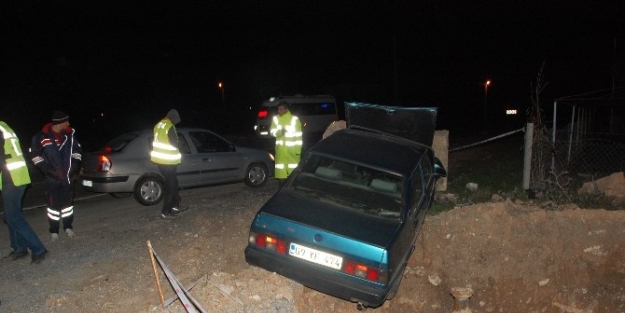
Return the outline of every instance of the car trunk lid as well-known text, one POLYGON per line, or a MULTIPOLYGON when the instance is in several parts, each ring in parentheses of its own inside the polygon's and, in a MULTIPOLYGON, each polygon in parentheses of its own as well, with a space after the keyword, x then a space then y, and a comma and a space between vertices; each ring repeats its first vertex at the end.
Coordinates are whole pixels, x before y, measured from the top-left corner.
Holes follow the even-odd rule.
POLYGON ((376 130, 405 138, 428 146, 432 146, 433 139, 436 125, 437 111, 437 107, 409 107, 387 106, 357 102, 345 102, 347 127, 357 126, 376 130))
MULTIPOLYGON (((274 197, 268 201, 262 211, 271 215, 298 223, 301 227, 308 228, 316 234, 322 233, 338 235, 346 240, 352 240, 362 242, 386 249, 390 244, 400 226, 399 220, 385 219, 340 208, 316 201, 311 201, 306 197, 284 190, 279 197, 274 197)), ((274 227, 274 225, 266 225, 263 227, 274 227)))

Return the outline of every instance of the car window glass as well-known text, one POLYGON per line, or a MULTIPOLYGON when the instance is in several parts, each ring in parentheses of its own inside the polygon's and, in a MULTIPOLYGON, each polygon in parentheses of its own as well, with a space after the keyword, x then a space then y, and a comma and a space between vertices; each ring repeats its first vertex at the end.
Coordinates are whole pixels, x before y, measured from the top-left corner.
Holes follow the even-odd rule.
POLYGON ((295 103, 291 104, 291 108, 290 109, 293 114, 297 116, 316 115, 335 114, 336 111, 335 104, 331 102, 325 102, 321 103, 295 103))
POLYGON ((413 211, 417 209, 422 199, 424 191, 424 187, 423 166, 420 162, 413 176, 413 205, 412 207, 413 211))
POLYGON ((181 154, 190 154, 191 152, 188 144, 186 139, 182 133, 178 133, 178 148, 181 154))
POLYGON ((231 151, 231 144, 227 141, 220 137, 212 133, 208 132, 189 132, 189 135, 198 153, 226 152, 231 151))
POLYGON ((139 134, 137 133, 129 133, 117 137, 109 141, 102 150, 105 151, 110 151, 115 152, 120 151, 130 142, 139 136, 139 134))
POLYGON ((402 178, 394 174, 385 172, 362 165, 343 160, 333 159, 325 156, 313 155, 301 165, 301 170, 296 172, 291 184, 286 187, 296 192, 323 202, 329 203, 338 208, 347 209, 362 213, 390 219, 399 219, 401 214, 402 192, 402 178))

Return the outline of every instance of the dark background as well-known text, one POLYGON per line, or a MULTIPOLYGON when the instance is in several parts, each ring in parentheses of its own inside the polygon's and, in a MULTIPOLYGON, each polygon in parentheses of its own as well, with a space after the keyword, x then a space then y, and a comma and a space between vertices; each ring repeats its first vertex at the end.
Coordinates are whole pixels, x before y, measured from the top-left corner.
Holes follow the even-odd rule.
POLYGON ((299 94, 330 94, 342 101, 358 101, 401 106, 434 106, 439 108, 438 129, 450 129, 450 135, 483 131, 497 132, 520 128, 524 123, 532 89, 543 61, 546 86, 540 98, 547 117, 556 98, 625 85, 625 6, 616 1, 219 1, 25 1, 0 2, 0 118, 16 129, 22 141, 26 141, 49 120, 53 110, 63 110, 71 115, 70 121, 86 150, 94 150, 113 136, 128 130, 151 128, 171 107, 179 110, 183 126, 198 126, 233 135, 252 133, 256 110, 262 101, 272 96, 299 94), (519 114, 513 118, 503 115, 505 109, 517 109, 519 114), (493 81, 485 92, 486 80, 493 81))

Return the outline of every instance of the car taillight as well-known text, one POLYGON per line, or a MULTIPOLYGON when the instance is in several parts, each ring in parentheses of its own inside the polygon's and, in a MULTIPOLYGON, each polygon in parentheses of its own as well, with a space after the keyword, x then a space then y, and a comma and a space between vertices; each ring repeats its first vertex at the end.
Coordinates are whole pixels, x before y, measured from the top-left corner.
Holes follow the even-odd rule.
POLYGON ((100 155, 98 165, 98 171, 103 172, 108 172, 111 168, 112 164, 110 160, 107 156, 104 155, 100 155))
POLYGON ((346 260, 345 261, 343 271, 347 274, 366 279, 375 282, 383 282, 386 280, 381 278, 379 269, 371 267, 361 264, 346 260))
POLYGON ((286 254, 286 241, 277 239, 276 237, 264 234, 255 234, 251 233, 250 235, 249 242, 259 247, 264 248, 268 250, 274 251, 281 254, 286 254))
POLYGON ((262 109, 258 111, 258 119, 263 119, 267 118, 269 113, 268 110, 264 109, 262 109))

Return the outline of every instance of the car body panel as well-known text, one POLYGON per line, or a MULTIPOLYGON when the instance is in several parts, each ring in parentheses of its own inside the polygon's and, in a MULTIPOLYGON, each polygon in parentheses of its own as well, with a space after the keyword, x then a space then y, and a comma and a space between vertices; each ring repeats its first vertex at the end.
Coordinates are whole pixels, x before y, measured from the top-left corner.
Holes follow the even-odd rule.
MULTIPOLYGON (((199 186, 244 181, 248 165, 255 163, 261 163, 267 168, 267 177, 273 176, 274 167, 273 158, 267 151, 237 146, 220 136, 206 129, 194 128, 177 128, 183 162, 177 166, 177 175, 180 188, 187 188, 199 186), (193 134, 198 134, 213 138, 214 142, 220 142, 221 149, 213 151, 202 150, 194 141, 193 134)), ((94 192, 115 193, 133 192, 142 178, 147 177, 155 177, 162 178, 158 166, 149 160, 153 133, 151 129, 129 133, 119 136, 110 141, 104 150, 83 154, 83 167, 79 178, 84 189, 94 192), (112 165, 109 171, 103 172, 98 170, 99 160, 103 156, 110 158, 112 165), (86 186, 85 181, 91 182, 91 186, 86 186)))
MULTIPOLYGON (((396 290, 408 261, 415 248, 416 239, 431 203, 436 179, 445 172, 434 168, 438 163, 430 146, 367 126, 354 126, 335 133, 319 142, 304 154, 296 170, 281 189, 260 208, 250 228, 250 240, 245 250, 246 261, 250 264, 274 271, 314 289, 345 299, 374 307, 381 305, 396 290), (289 255, 288 250, 279 250, 277 246, 303 248, 310 261, 289 255), (366 278, 351 271, 350 263, 367 270, 366 278), (318 264, 318 255, 335 263, 318 264), (328 267, 337 265, 341 259, 341 268, 328 267), (369 271, 374 273, 370 278, 369 271)), ((403 134, 423 136, 428 130, 424 128, 417 131, 402 132, 403 134)), ((385 108, 376 106, 373 113, 385 112, 385 108)), ((419 112, 427 116, 431 108, 419 112)), ((415 110, 411 110, 406 116, 414 116, 415 110)), ((399 109, 389 107, 400 116, 399 109)), ((429 122, 428 127, 435 127, 429 122)))

